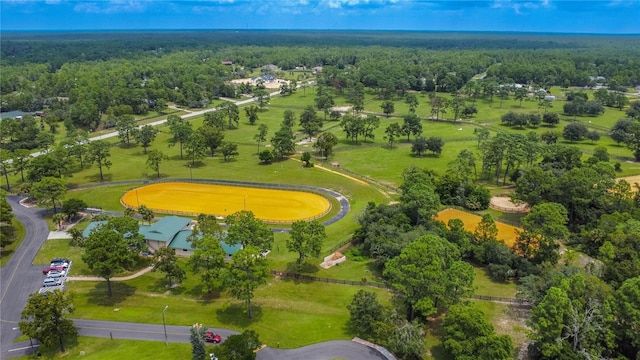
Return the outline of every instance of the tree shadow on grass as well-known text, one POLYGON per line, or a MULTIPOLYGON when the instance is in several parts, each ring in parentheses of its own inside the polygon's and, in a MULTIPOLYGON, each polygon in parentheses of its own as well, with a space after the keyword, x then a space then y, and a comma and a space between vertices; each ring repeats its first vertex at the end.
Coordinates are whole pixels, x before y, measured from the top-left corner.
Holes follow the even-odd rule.
POLYGON ((230 324, 237 328, 245 328, 257 322, 260 322, 263 316, 263 312, 261 307, 252 304, 252 318, 250 319, 248 315, 245 302, 241 302, 243 303, 231 304, 221 309, 216 310, 216 317, 218 322, 222 324, 230 324))
POLYGON ((87 180, 91 183, 112 182, 113 178, 112 174, 103 174, 103 178, 101 181, 99 173, 97 173, 93 175, 88 175, 84 177, 87 180))
MULTIPOLYGON (((60 346, 57 340, 54 345, 50 347, 46 347, 40 346, 34 354, 28 357, 28 359, 51 359, 60 358, 75 352, 75 348, 79 345, 77 336, 68 336, 63 339, 65 349, 65 353, 60 353, 60 346)), ((36 340, 32 340, 34 345, 38 342, 36 340)))
POLYGON ((136 288, 123 282, 119 282, 111 281, 112 291, 112 296, 108 297, 108 289, 106 281, 100 281, 89 293, 88 302, 91 304, 101 306, 112 306, 123 301, 127 298, 135 294, 136 288))
POLYGON ((290 274, 296 274, 307 275, 317 273, 319 270, 317 265, 309 263, 310 262, 305 262, 299 265, 295 262, 292 262, 288 263, 285 271, 290 274))

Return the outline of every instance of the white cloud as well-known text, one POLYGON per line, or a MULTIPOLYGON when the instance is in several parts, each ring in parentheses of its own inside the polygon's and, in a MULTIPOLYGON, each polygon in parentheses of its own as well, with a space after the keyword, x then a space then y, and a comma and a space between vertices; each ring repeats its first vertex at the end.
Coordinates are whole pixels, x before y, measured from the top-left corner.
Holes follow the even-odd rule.
POLYGON ((640 0, 613 0, 608 3, 608 6, 615 7, 628 7, 636 5, 640 5, 640 0))
POLYGON ((143 12, 150 3, 149 1, 129 0, 111 0, 107 2, 79 2, 74 8, 75 12, 97 13, 108 14, 130 12, 143 12))
POLYGON ((548 8, 552 7, 550 0, 523 1, 502 0, 495 0, 491 7, 496 8, 513 9, 516 14, 522 14, 522 9, 533 9, 548 8))

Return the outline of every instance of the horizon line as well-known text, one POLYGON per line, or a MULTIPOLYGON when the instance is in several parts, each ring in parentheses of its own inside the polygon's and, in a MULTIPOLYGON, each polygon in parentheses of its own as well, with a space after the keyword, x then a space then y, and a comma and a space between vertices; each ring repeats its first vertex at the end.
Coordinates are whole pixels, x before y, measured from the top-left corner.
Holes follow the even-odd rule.
POLYGON ((96 32, 149 32, 160 31, 164 32, 203 31, 232 31, 241 32, 264 31, 299 31, 303 32, 307 31, 342 32, 376 32, 380 33, 385 32, 411 32, 418 33, 422 32, 427 33, 481 33, 488 34, 492 33, 515 34, 535 34, 558 35, 597 35, 604 36, 608 35, 619 36, 640 36, 640 33, 626 33, 572 32, 548 31, 528 31, 506 30, 423 30, 397 29, 324 29, 320 28, 314 29, 278 28, 257 28, 253 29, 239 28, 154 28, 124 29, 88 29, 0 29, 0 32, 18 33, 25 32, 55 32, 59 33, 96 32))

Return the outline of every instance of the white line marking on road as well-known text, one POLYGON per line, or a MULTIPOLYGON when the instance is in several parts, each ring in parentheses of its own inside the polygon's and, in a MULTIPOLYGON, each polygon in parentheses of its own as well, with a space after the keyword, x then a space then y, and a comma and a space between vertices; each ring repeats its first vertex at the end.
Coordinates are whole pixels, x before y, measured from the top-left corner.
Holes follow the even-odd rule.
POLYGON ((38 344, 34 344, 33 346, 29 346, 18 348, 8 350, 8 352, 18 351, 33 348, 41 346, 38 344))

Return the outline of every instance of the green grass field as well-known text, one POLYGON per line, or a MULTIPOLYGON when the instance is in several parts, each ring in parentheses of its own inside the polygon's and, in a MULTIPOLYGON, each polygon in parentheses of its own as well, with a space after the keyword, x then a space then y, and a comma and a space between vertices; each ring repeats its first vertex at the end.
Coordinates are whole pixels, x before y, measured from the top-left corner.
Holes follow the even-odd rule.
MULTIPOLYGON (((304 274, 335 279, 379 281, 379 275, 369 261, 349 261, 331 269, 321 269, 318 265, 321 259, 349 240, 358 226, 356 219, 368 202, 383 203, 394 199, 384 195, 377 184, 400 186, 402 172, 410 164, 440 172, 465 148, 477 152, 477 141, 472 131, 478 126, 484 126, 493 131, 510 131, 524 134, 531 130, 539 134, 549 130, 560 131, 571 120, 561 115, 562 123, 553 128, 511 129, 501 125, 500 118, 506 111, 537 112, 537 102, 506 100, 501 104, 497 96, 493 101, 477 100, 478 114, 467 122, 454 123, 426 120, 422 122, 424 136, 440 136, 445 142, 443 153, 439 156, 413 157, 410 152, 411 144, 404 138, 392 148, 387 147, 383 137, 386 126, 394 121, 400 123, 408 108, 402 99, 395 99, 396 117, 381 117, 381 125, 375 132, 375 140, 354 144, 347 140, 337 122, 325 122, 323 130, 333 132, 340 140, 329 161, 313 160, 331 168, 330 162, 337 162, 346 173, 375 181, 370 185, 364 185, 318 168, 303 168, 300 162, 289 160, 278 161, 270 165, 259 165, 254 138, 258 125, 249 125, 242 109, 239 129, 225 130, 225 140, 237 143, 240 155, 227 163, 219 156, 206 158, 191 168, 187 159, 180 159, 178 146, 168 147, 169 132, 166 126, 159 127, 161 133, 149 149, 160 150, 170 158, 160 165, 161 178, 200 178, 320 186, 339 192, 349 199, 352 210, 344 219, 326 228, 328 237, 324 244, 321 257, 310 260, 303 270, 304 274)), ((197 278, 191 274, 180 287, 165 290, 160 274, 150 273, 131 281, 114 283, 114 298, 106 298, 105 283, 76 281, 69 284, 76 293, 76 316, 84 318, 160 323, 159 310, 168 304, 167 323, 183 325, 198 322, 241 330, 247 328, 256 330, 267 344, 278 342, 284 347, 296 347, 320 341, 349 338, 347 305, 359 287, 320 283, 309 283, 271 278, 268 284, 257 291, 255 301, 255 318, 249 321, 241 304, 222 293, 205 299, 198 290, 197 278)), ((98 187, 69 191, 67 198, 82 198, 89 206, 114 211, 123 211, 120 198, 124 192, 156 177, 154 172, 146 167, 146 158, 141 147, 128 148, 117 144, 118 138, 111 138, 111 159, 113 166, 105 171, 105 183, 130 180, 138 180, 131 184, 98 187)), ((594 118, 576 118, 604 135, 595 145, 587 140, 574 144, 584 152, 586 159, 596 146, 606 146, 614 162, 622 163, 621 176, 640 174, 640 163, 633 162, 631 153, 626 147, 617 145, 604 134, 624 113, 607 107, 604 114, 594 118)), ((314 104, 315 88, 308 88, 288 97, 274 97, 265 111, 260 113, 258 123, 268 124, 270 138, 279 127, 285 109, 293 109, 298 115, 306 106, 314 104)), ((476 301, 500 332, 512 335, 516 343, 524 341, 524 328, 522 323, 515 320, 519 316, 506 305, 476 301)), ((90 274, 88 267, 80 261, 81 250, 69 247, 68 240, 54 240, 46 242, 34 263, 45 265, 51 257, 65 255, 76 261, 71 274, 90 274)), ((269 259, 271 268, 283 271, 292 271, 296 255, 286 250, 287 235, 277 233, 269 259)), ((476 275, 477 294, 512 298, 515 293, 514 283, 498 284, 490 281, 482 269, 477 268, 476 275)), ((98 182, 98 169, 94 166, 81 169, 68 179, 71 186, 81 186, 98 182)), ((112 351, 104 340, 80 338, 74 352, 85 342, 92 352, 110 359, 112 351)), ((430 116, 429 98, 424 94, 418 94, 418 116, 430 116)), ((443 359, 434 333, 427 336, 427 346, 435 359, 443 359)), ((381 113, 380 102, 367 93, 365 100, 365 111, 381 113)), ((518 223, 519 217, 490 211, 496 220, 518 223)), ((122 349, 147 351, 144 344, 122 342, 122 349)), ((309 145, 299 145, 295 157, 299 158, 299 152, 313 150, 309 145)), ((563 102, 558 100, 550 111, 561 112, 563 102)), ((509 193, 509 189, 494 186, 492 193, 509 193)), ((385 302, 389 300, 389 293, 375 289, 385 302)), ((202 122, 202 117, 190 121, 196 129, 202 122)), ((346 105, 344 98, 336 98, 336 106, 346 105)), ((18 181, 18 174, 9 178, 14 186, 18 181)), ((553 89, 554 94, 563 90, 553 89)))

